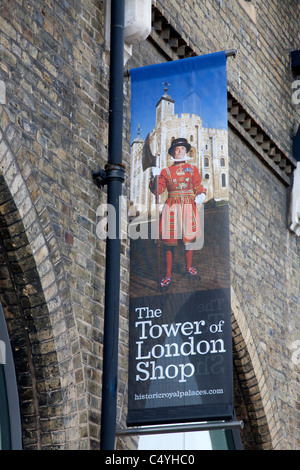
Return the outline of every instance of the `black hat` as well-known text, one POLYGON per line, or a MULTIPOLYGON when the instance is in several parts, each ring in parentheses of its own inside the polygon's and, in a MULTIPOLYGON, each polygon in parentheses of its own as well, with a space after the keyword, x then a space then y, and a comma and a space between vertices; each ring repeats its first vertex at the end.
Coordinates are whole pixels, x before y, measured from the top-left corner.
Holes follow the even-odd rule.
POLYGON ((186 148, 188 154, 189 150, 190 152, 191 146, 187 141, 187 139, 183 138, 176 138, 178 139, 174 139, 172 143, 170 149, 169 147, 168 153, 173 156, 174 156, 174 152, 176 147, 181 146, 187 147, 186 148))

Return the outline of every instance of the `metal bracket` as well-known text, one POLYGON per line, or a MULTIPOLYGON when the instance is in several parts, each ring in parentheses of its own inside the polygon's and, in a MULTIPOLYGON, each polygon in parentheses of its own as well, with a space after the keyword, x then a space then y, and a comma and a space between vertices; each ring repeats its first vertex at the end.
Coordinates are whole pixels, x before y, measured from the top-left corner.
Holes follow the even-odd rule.
POLYGON ((225 53, 226 58, 229 57, 233 56, 235 58, 237 55, 237 49, 228 49, 230 50, 226 50, 225 53))
POLYGON ((175 425, 163 426, 165 425, 136 428, 118 429, 116 433, 118 436, 133 435, 139 435, 162 434, 184 432, 206 431, 232 429, 238 428, 243 429, 244 425, 243 421, 230 421, 228 422, 221 422, 203 423, 189 424, 175 425))
POLYGON ((123 183, 125 179, 125 165, 121 164, 111 164, 107 163, 104 168, 105 169, 101 169, 97 172, 92 172, 92 176, 95 183, 99 188, 103 188, 104 185, 108 184, 109 181, 113 179, 121 181, 123 183))

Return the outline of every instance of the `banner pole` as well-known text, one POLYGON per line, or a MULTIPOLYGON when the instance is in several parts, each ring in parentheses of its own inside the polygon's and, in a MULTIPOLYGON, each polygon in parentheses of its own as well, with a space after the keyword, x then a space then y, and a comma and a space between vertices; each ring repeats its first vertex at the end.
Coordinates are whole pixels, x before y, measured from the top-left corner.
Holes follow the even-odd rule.
POLYGON ((107 202, 115 207, 116 221, 116 231, 115 236, 107 236, 106 253, 105 302, 104 323, 103 368, 102 389, 101 436, 101 450, 114 450, 115 446, 116 428, 118 357, 119 322, 120 272, 120 199, 124 177, 124 165, 122 165, 122 141, 123 119, 123 78, 124 56, 124 32, 125 0, 111 0, 110 82, 109 107, 109 147, 108 162, 103 170, 93 176, 100 185, 107 184, 107 202))
POLYGON ((229 49, 231 50, 226 50, 225 52, 225 56, 228 57, 236 57, 237 53, 237 49, 229 49))
POLYGON ((163 426, 153 426, 137 428, 117 429, 117 435, 121 436, 138 435, 164 434, 184 432, 207 431, 219 430, 234 429, 243 429, 244 425, 243 421, 232 421, 228 422, 202 423, 188 424, 163 426))
MULTIPOLYGON (((234 57, 235 58, 237 54, 237 49, 228 49, 230 50, 226 50, 225 53, 226 58, 230 57, 234 57)), ((130 76, 130 69, 126 69, 123 74, 123 75, 125 78, 129 78, 130 76)))

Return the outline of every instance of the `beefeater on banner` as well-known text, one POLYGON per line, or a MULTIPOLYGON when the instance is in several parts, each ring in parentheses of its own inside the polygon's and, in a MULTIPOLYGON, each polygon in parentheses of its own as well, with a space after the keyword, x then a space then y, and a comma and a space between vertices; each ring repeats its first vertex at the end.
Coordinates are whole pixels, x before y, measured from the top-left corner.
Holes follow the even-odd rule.
POLYGON ((160 241, 165 245, 166 255, 166 276, 162 279, 160 284, 162 289, 168 287, 172 279, 172 268, 174 252, 174 248, 180 239, 185 246, 186 252, 185 251, 187 275, 192 276, 197 276, 197 269, 192 266, 193 249, 191 244, 195 242, 201 235, 201 227, 199 214, 196 205, 201 205, 206 197, 206 190, 201 183, 201 177, 198 168, 194 165, 187 162, 191 158, 186 154, 190 151, 191 146, 185 138, 174 139, 168 151, 172 158, 173 164, 167 168, 161 169, 155 166, 152 170, 152 175, 149 186, 151 193, 161 195, 164 191, 168 191, 168 196, 163 208, 159 226, 160 241))

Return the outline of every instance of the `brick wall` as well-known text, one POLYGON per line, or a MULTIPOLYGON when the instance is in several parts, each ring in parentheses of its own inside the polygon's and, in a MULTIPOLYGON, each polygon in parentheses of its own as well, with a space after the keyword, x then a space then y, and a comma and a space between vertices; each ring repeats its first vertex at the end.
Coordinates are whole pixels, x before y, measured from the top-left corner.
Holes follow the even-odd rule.
MULTIPOLYGON (((298 369, 296 354, 296 342, 299 335, 299 241, 287 229, 290 183, 282 181, 264 163, 239 128, 230 126, 229 149, 231 164, 231 214, 231 253, 234 355, 238 378, 235 383, 237 411, 245 422, 245 429, 242 434, 246 449, 299 449, 299 395, 297 391, 298 369)), ((291 101, 293 78, 290 67, 290 51, 298 48, 299 6, 296 2, 250 2, 209 2, 171 2, 158 0, 155 5, 167 21, 162 28, 158 20, 154 26, 151 43, 147 48, 142 44, 138 46, 131 61, 132 66, 144 65, 161 61, 162 57, 155 50, 154 43, 165 51, 164 60, 174 60, 174 50, 168 45, 168 25, 175 29, 192 49, 192 53, 200 54, 233 48, 237 48, 237 58, 228 60, 228 89, 269 136, 290 157, 292 141, 299 124, 299 109, 291 101)))
MULTIPOLYGON (((1 172, 14 201, 18 216, 22 221, 28 240, 27 246, 28 264, 21 258, 15 268, 25 275, 29 269, 34 269, 41 285, 26 284, 29 300, 40 294, 31 324, 36 335, 21 345, 11 326, 11 336, 14 340, 13 350, 32 357, 31 380, 24 384, 19 369, 21 365, 15 352, 23 416, 31 415, 31 427, 24 419, 24 448, 91 448, 99 446, 99 413, 101 401, 101 357, 102 347, 105 244, 96 237, 95 230, 97 205, 106 198, 92 183, 91 172, 103 164, 107 157, 107 122, 108 94, 106 58, 100 46, 104 40, 104 2, 77 1, 71 2, 5 1, 1 3, 0 50, 0 75, 6 86, 6 103, 1 108, 1 172), (25 400, 30 381, 36 398, 25 400), (38 309, 44 312, 39 322, 38 309)), ((28 305, 22 305, 20 315, 26 317, 28 305)), ((2 297, 8 318, 11 306, 2 297)), ((1 206, 1 214, 6 217, 5 208, 1 206)))

